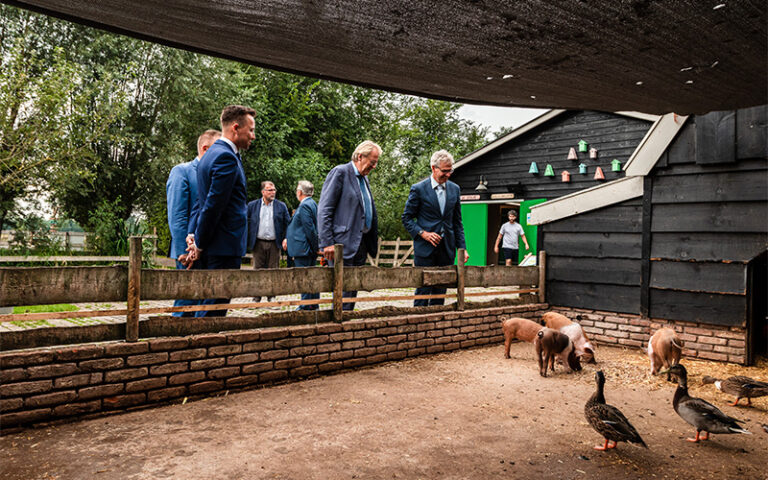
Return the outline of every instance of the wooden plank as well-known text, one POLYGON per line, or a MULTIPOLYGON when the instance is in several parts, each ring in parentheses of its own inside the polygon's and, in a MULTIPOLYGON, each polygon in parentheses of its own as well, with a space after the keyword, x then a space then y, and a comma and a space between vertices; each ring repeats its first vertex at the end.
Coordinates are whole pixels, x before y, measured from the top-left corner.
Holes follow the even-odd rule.
POLYGON ((741 159, 748 158, 757 158, 764 159, 768 158, 768 105, 755 106, 757 107, 741 109, 736 111, 736 130, 737 158, 741 159))
POLYGON ((545 303, 547 298, 546 289, 546 277, 547 271, 549 267, 547 261, 547 255, 545 250, 540 250, 538 258, 538 277, 537 290, 538 298, 540 303, 545 303))
POLYGON ((643 176, 648 175, 685 123, 688 117, 683 117, 670 113, 660 117, 650 128, 648 132, 630 158, 626 163, 624 169, 627 175, 634 176, 643 176))
POLYGON ((87 262, 91 263, 102 262, 129 262, 129 256, 43 256, 0 256, 0 263, 40 263, 44 262, 65 263, 78 263, 87 262))
POLYGON ((521 267, 517 266, 507 267, 503 266, 497 267, 488 267, 466 266, 466 287, 475 287, 508 286, 515 285, 519 286, 530 285, 538 285, 538 267, 521 267))
POLYGON ((423 286, 452 286, 457 284, 458 274, 456 270, 431 270, 425 269, 423 272, 423 286))
POLYGON ((709 261, 726 261, 746 262, 763 252, 768 244, 768 233, 750 233, 726 232, 713 233, 654 233, 651 251, 651 257, 655 259, 663 259, 709 261))
POLYGON ((465 297, 466 275, 466 267, 465 263, 466 257, 466 250, 463 248, 459 248, 457 252, 457 264, 456 268, 457 278, 457 310, 462 312, 465 308, 465 297))
POLYGON ((127 303, 126 328, 126 342, 134 342, 138 341, 139 327, 139 314, 141 283, 142 243, 141 237, 129 237, 129 257, 127 303))
POLYGON ((549 275, 547 289, 547 301, 549 305, 615 312, 639 314, 640 306, 640 290, 639 286, 634 287, 628 286, 596 284, 591 284, 580 282, 568 282, 554 281, 549 275))
POLYGON ((652 201, 654 186, 654 178, 647 175, 644 179, 643 208, 642 213, 642 239, 641 254, 640 277, 641 284, 640 297, 640 314, 645 317, 649 315, 650 293, 650 257, 652 238, 651 232, 652 212, 652 201))
POLYGON ((733 201, 768 201, 768 168, 761 174, 753 171, 705 173, 658 177, 654 182, 653 189, 653 204, 670 203, 720 202, 733 201))
MULTIPOLYGON (((440 268, 432 267, 400 268, 381 268, 366 266, 361 267, 346 267, 344 274, 345 289, 350 290, 358 290, 371 291, 380 289, 397 288, 416 288, 422 285, 423 270, 427 269, 432 270, 437 270, 440 268)), ((452 269, 454 267, 445 267, 452 269)))
POLYGON ((744 159, 730 164, 722 164, 700 165, 694 163, 670 166, 669 168, 654 171, 654 176, 671 176, 689 174, 726 172, 743 171, 754 171, 759 173, 765 171, 766 167, 765 159, 744 159))
POLYGON ((722 202, 718 203, 663 204, 653 206, 652 232, 715 232, 722 231, 733 232, 756 233, 765 232, 768 228, 768 202, 722 202))
POLYGON ((747 265, 743 263, 660 261, 652 261, 651 266, 651 272, 650 285, 655 288, 682 290, 700 292, 738 294, 742 295, 746 294, 745 276, 747 265))
POLYGON ((667 150, 668 156, 668 160, 667 164, 671 167, 675 165, 686 164, 695 164, 696 156, 696 133, 695 122, 687 122, 678 134, 667 150))
POLYGON ((566 281, 620 285, 640 286, 642 278, 641 274, 642 260, 638 259, 623 259, 611 258, 605 259, 557 257, 549 254, 548 259, 548 272, 549 278, 561 281, 566 281))
POLYGON ((642 229, 642 205, 629 205, 617 204, 598 210, 559 220, 550 224, 547 228, 547 232, 601 232, 640 233, 642 229))
POLYGON ((88 267, 0 267, 0 306, 32 305, 65 303, 126 301, 128 283, 127 267, 123 266, 90 266, 88 267))
POLYGON ((746 297, 738 295, 721 295, 709 293, 699 293, 670 290, 651 289, 651 300, 650 315, 654 318, 685 321, 719 325, 736 326, 746 327, 746 297))
MULTIPOLYGON (((414 246, 412 244, 407 250, 405 253, 398 262, 394 265, 392 266, 398 267, 402 266, 408 261, 410 256, 413 254, 414 250, 414 246)), ((412 265, 412 260, 410 262, 412 265)))
POLYGON ((544 246, 550 255, 555 256, 587 257, 602 258, 641 258, 641 249, 642 235, 634 233, 587 232, 583 233, 550 232, 548 229, 549 225, 545 225, 543 230, 546 234, 544 246))
POLYGON ((716 111, 695 117, 696 127, 696 163, 700 165, 723 163, 733 163, 736 159, 736 116, 734 111, 716 111))
POLYGON ((343 244, 335 244, 334 247, 333 283, 333 320, 340 323, 343 319, 343 295, 344 279, 343 256, 343 244))

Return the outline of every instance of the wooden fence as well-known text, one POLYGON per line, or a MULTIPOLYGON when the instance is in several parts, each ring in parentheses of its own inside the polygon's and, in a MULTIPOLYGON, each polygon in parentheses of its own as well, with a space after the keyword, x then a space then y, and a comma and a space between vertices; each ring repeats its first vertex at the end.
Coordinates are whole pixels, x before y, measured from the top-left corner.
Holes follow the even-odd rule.
MULTIPOLYGON (((457 298, 455 309, 464 310, 466 297, 476 295, 488 296, 488 292, 466 293, 466 287, 516 286, 493 294, 537 294, 539 302, 545 302, 545 253, 541 251, 539 267, 470 267, 459 261, 458 265, 443 267, 412 267, 380 268, 371 266, 344 267, 342 262, 336 262, 334 267, 309 267, 299 269, 175 270, 141 269, 141 239, 133 236, 130 241, 130 258, 128 266, 50 267, 0 267, 0 307, 62 303, 127 301, 127 309, 0 315, 0 322, 62 318, 126 315, 125 340, 135 342, 139 336, 139 315, 188 311, 196 311, 283 305, 333 304, 331 320, 342 321, 342 303, 412 299, 457 298), (227 298, 294 294, 302 292, 310 293, 333 292, 333 298, 237 304, 149 308, 140 308, 140 300, 227 298), (456 287, 456 294, 389 296, 351 298, 341 296, 344 290, 374 290, 394 288, 416 288, 423 286, 456 287)), ((205 318, 183 318, 186 327, 193 332, 195 322, 205 322, 205 318)), ((343 256, 342 245, 335 245, 336 259, 343 256)), ((297 323, 315 323, 315 317, 297 323)), ((464 251, 460 249, 458 258, 463 261, 464 251)))
POLYGON ((399 236, 395 241, 389 241, 379 238, 379 246, 375 257, 368 255, 368 264, 381 267, 386 266, 394 267, 413 266, 413 260, 412 256, 414 248, 412 240, 401 240, 399 236))

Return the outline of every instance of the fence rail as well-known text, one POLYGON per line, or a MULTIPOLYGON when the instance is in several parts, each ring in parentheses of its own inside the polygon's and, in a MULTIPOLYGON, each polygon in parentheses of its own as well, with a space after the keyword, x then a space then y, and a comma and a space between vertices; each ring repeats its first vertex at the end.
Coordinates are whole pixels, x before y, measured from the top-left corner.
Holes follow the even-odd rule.
MULTIPOLYGON (((141 238, 131 237, 129 266, 47 267, 0 267, 0 307, 39 304, 127 301, 127 308, 86 312, 66 312, 0 315, 0 322, 91 316, 126 315, 125 334, 126 341, 137 341, 139 333, 139 315, 186 311, 195 311, 268 306, 318 304, 329 303, 333 305, 332 320, 342 321, 342 303, 427 298, 457 298, 456 309, 464 310, 465 297, 475 295, 464 292, 467 287, 514 286, 518 288, 498 293, 536 293, 541 300, 544 295, 544 276, 545 253, 541 251, 539 267, 465 267, 463 250, 458 251, 459 265, 443 267, 407 267, 381 268, 372 266, 344 267, 342 262, 336 262, 334 268, 312 267, 298 269, 176 270, 141 269, 141 238), (238 304, 176 307, 140 308, 140 300, 165 300, 179 298, 195 299, 264 296, 322 292, 333 292, 332 298, 305 301, 295 300, 238 304), (342 290, 376 290, 394 288, 416 288, 423 286, 456 287, 456 294, 420 296, 381 296, 361 298, 342 297, 342 290)), ((200 318, 185 318, 193 331, 193 323, 205 321, 200 318)), ((336 255, 342 256, 342 245, 336 245, 336 255)))

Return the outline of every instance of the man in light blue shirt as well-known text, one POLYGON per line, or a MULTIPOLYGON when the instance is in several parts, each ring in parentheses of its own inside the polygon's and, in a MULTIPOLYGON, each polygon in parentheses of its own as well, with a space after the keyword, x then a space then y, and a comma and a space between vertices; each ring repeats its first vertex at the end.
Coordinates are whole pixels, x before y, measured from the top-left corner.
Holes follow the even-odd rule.
MULTIPOLYGON (((186 269, 187 249, 186 239, 191 212, 198 198, 197 189, 197 169, 200 159, 208 149, 222 134, 217 130, 207 130, 198 138, 197 147, 198 156, 192 161, 180 164, 172 168, 166 184, 167 202, 167 213, 169 228, 171 235, 171 243, 169 256, 175 260, 177 269, 186 269)), ((181 300, 174 301, 174 306, 200 305, 202 300, 181 300)), ((189 317, 194 316, 195 312, 174 312, 172 316, 180 316, 189 317)))

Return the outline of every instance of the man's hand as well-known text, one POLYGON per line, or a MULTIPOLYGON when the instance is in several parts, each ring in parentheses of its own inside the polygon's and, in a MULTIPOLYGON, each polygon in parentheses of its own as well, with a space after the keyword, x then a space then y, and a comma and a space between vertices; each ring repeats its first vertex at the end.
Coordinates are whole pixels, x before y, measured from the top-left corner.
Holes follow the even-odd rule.
POLYGON ((428 242, 432 245, 436 247, 440 242, 443 238, 438 234, 433 232, 429 232, 423 231, 420 235, 422 239, 423 239, 428 242))
POLYGON ((466 263, 467 262, 469 258, 469 254, 468 251, 465 250, 465 258, 464 262, 466 263))
POLYGON ((285 251, 287 251, 287 239, 283 239, 282 244, 282 249, 285 251))
POLYGON ((499 253, 499 249, 498 244, 494 246, 494 252, 498 254, 499 253))
POLYGON ((193 263, 200 258, 200 254, 202 251, 195 245, 194 240, 188 245, 187 249, 188 253, 186 257, 186 262, 181 262, 186 266, 187 270, 191 268, 193 263))
POLYGON ((329 261, 330 261, 334 260, 334 248, 333 244, 323 248, 322 251, 322 255, 329 261))

